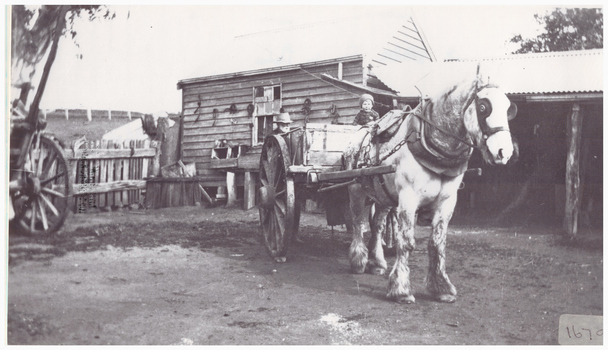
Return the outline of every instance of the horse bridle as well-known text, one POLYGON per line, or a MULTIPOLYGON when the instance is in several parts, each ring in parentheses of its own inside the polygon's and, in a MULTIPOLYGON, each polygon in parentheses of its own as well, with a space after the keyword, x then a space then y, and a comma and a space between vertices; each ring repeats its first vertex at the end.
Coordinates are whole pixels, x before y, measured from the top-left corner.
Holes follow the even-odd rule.
POLYGON ((506 131, 511 132, 508 128, 501 126, 493 128, 488 125, 486 119, 491 115, 492 111, 492 104, 488 98, 479 98, 478 93, 487 88, 497 88, 499 87, 491 84, 488 84, 481 87, 476 87, 476 91, 474 95, 468 100, 463 112, 467 110, 473 101, 475 102, 478 123, 482 132, 483 137, 487 140, 491 136, 496 133, 502 131, 506 131))
MULTIPOLYGON (((504 131, 510 132, 510 130, 502 126, 492 128, 487 124, 486 119, 492 114, 492 104, 488 98, 479 98, 478 93, 487 88, 498 88, 496 85, 488 84, 481 87, 476 86, 476 91, 469 99, 465 105, 463 113, 468 109, 473 102, 475 102, 477 118, 484 140, 486 140, 497 132, 504 131)), ((465 144, 470 147, 480 150, 482 148, 444 129, 424 116, 424 112, 427 106, 421 98, 421 105, 423 106, 420 113, 414 113, 414 115, 445 134, 465 144)))

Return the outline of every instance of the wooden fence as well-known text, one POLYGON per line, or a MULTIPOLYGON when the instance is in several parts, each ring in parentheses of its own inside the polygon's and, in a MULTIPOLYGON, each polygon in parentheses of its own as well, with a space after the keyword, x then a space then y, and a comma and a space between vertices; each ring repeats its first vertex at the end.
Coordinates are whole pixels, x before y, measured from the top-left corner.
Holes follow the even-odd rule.
POLYGON ((155 141, 146 140, 124 141, 98 140, 96 141, 83 141, 73 144, 71 148, 65 150, 69 165, 74 197, 71 206, 74 213, 83 213, 96 208, 108 210, 112 208, 128 206, 141 206, 143 202, 143 192, 147 186, 145 178, 158 175, 160 170, 159 164, 160 144, 155 141))

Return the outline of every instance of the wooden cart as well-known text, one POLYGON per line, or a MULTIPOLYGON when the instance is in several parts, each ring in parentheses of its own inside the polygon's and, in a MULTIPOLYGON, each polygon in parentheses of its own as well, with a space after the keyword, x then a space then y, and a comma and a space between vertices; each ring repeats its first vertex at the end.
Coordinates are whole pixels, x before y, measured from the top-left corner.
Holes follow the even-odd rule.
MULTIPOLYGON (((395 172, 394 166, 379 166, 350 170, 342 170, 342 153, 348 145, 354 133, 359 130, 361 126, 307 123, 304 128, 296 129, 286 134, 267 136, 263 145, 260 159, 258 203, 263 242, 269 255, 279 261, 285 261, 291 238, 299 229, 300 208, 305 199, 316 198, 319 193, 328 192, 335 198, 342 198, 341 205, 347 205, 348 197, 344 195, 347 185, 362 177, 395 172)), ((331 223, 328 214, 328 224, 337 225, 345 222, 338 222, 334 219, 331 223)))
POLYGON ((28 234, 52 234, 61 228, 68 214, 68 200, 71 195, 71 185, 68 169, 68 164, 62 148, 58 141, 52 136, 44 133, 45 121, 25 117, 26 113, 14 110, 11 119, 10 147, 9 218, 11 224, 16 224, 15 228, 28 234))

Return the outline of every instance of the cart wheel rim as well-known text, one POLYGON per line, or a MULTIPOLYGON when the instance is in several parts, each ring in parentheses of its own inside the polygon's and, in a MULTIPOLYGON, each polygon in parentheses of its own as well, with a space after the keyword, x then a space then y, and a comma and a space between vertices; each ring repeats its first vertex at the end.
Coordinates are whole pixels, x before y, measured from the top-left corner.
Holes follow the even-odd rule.
POLYGON ((13 220, 17 222, 19 228, 30 234, 48 234, 56 232, 63 225, 68 213, 68 202, 71 185, 69 178, 67 161, 60 146, 52 138, 40 133, 34 140, 26 156, 26 160, 22 171, 16 172, 23 181, 19 181, 22 187, 11 193, 11 198, 15 212, 13 220))
POLYGON ((262 192, 269 194, 264 203, 259 208, 261 237, 268 253, 273 258, 286 256, 294 227, 294 217, 295 195, 293 178, 287 172, 290 161, 289 153, 285 142, 281 136, 275 135, 270 135, 266 139, 262 148, 262 153, 260 159, 260 170, 259 174, 262 192))

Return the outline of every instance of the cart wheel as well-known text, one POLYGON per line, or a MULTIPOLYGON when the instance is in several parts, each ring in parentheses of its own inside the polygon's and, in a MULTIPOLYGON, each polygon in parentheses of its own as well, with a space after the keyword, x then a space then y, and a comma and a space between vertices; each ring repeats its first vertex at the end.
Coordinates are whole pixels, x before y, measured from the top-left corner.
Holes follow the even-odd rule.
POLYGON ((261 186, 258 192, 260 222, 263 242, 269 255, 277 261, 284 263, 294 227, 294 217, 295 193, 293 177, 286 173, 290 162, 289 152, 283 137, 276 135, 271 135, 266 138, 261 152, 259 177, 261 182, 261 186))
POLYGON ((23 168, 13 172, 16 178, 10 181, 16 185, 11 190, 12 203, 15 214, 13 220, 18 227, 30 234, 50 234, 55 232, 63 225, 68 213, 68 198, 70 191, 70 185, 67 162, 62 149, 54 140, 44 134, 39 134, 33 138, 31 146, 28 150, 23 168))

